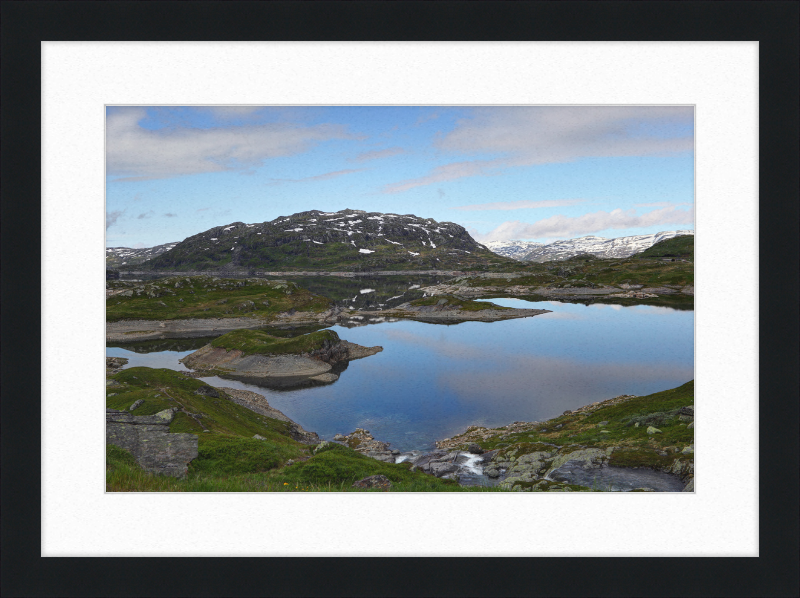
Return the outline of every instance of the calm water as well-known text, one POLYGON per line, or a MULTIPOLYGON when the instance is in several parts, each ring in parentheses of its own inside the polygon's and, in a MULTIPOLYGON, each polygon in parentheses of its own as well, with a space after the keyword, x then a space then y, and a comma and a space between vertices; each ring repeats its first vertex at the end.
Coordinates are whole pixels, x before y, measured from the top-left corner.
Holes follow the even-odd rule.
MULTIPOLYGON (((328 386, 278 391, 218 378, 204 378, 212 385, 249 389, 266 396, 271 405, 327 440, 337 433, 347 434, 360 426, 401 451, 431 449, 435 440, 455 435, 469 425, 500 426, 515 421, 544 420, 583 405, 623 394, 642 395, 675 387, 693 379, 693 334, 694 312, 649 306, 581 305, 553 302, 530 302, 513 299, 492 299, 504 306, 549 308, 553 313, 517 320, 489 323, 469 322, 448 326, 402 321, 350 328, 332 327, 344 339, 366 346, 382 345, 384 352, 351 362, 338 381, 328 386)), ((122 348, 108 347, 106 355, 130 358, 128 366, 162 367, 186 370, 177 360, 195 350, 138 353, 122 348)))

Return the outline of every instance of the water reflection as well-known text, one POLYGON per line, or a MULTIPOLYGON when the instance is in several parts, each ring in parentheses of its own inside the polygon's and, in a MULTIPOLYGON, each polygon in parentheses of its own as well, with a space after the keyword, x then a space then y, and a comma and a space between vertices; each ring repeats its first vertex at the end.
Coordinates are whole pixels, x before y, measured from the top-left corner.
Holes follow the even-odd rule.
MULTIPOLYGON (((384 352, 350 363, 348 370, 336 383, 323 387, 276 391, 229 380, 207 379, 210 384, 254 390, 266 396, 271 405, 327 440, 337 433, 350 433, 357 427, 369 429, 374 436, 403 451, 431 449, 435 440, 451 436, 471 424, 498 426, 517 421, 545 420, 570 409, 622 394, 643 395, 678 386, 693 378, 693 336, 694 312, 647 306, 628 307, 547 302, 533 303, 510 299, 490 299, 501 305, 550 309, 553 313, 522 319, 491 323, 467 322, 454 326, 436 326, 407 320, 354 328, 332 327, 342 338, 366 346, 383 345, 384 352)), ((110 347, 107 354, 130 357, 130 365, 184 369, 177 360, 190 352, 169 351, 144 355, 110 347)))

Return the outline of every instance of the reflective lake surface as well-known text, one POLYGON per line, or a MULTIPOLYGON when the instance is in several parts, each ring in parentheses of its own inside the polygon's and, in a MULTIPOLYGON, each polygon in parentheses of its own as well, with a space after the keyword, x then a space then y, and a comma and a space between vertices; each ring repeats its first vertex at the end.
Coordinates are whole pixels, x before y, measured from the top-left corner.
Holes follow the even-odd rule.
MULTIPOLYGON (((326 386, 277 391, 214 377, 203 379, 213 385, 248 389, 266 396, 270 404, 306 428, 329 440, 337 433, 348 434, 359 426, 401 451, 432 449, 436 441, 463 431, 468 425, 499 426, 515 421, 546 420, 567 410, 623 394, 643 395, 679 386, 693 378, 694 351, 693 342, 694 311, 650 306, 586 305, 555 302, 531 302, 514 299, 490 299, 501 306, 550 309, 553 313, 523 319, 489 323, 467 322, 454 325, 438 325, 407 321, 387 322, 357 327, 331 327, 344 339, 366 346, 382 345, 384 352, 350 363, 337 382, 326 386)), ((177 361, 197 348, 177 346, 178 350, 163 350, 163 345, 154 352, 142 353, 118 347, 107 347, 107 355, 129 358, 128 367, 139 366, 186 369, 177 361)))

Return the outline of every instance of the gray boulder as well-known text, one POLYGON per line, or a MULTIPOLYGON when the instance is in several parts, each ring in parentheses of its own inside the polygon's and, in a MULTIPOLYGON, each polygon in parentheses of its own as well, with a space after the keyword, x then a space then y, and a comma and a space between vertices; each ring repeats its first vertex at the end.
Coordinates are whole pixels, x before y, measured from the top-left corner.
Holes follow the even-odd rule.
POLYGON ((472 454, 483 454, 484 450, 476 443, 471 443, 468 447, 468 452, 472 454))
POLYGON ((430 465, 430 469, 431 473, 437 477, 441 477, 447 474, 454 473, 458 470, 458 466, 456 464, 447 462, 432 462, 430 465))
POLYGON ((132 454, 142 468, 153 473, 182 478, 187 476, 189 462, 198 456, 198 439, 196 435, 187 433, 173 434, 169 432, 169 425, 174 418, 177 409, 171 408, 149 416, 134 416, 128 413, 110 409, 106 409, 106 442, 126 450, 132 454))

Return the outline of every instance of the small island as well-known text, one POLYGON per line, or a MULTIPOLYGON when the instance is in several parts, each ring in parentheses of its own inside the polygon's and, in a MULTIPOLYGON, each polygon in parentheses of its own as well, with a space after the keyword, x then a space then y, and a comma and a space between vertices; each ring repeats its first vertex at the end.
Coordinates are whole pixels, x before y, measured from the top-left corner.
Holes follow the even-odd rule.
POLYGON ((237 379, 263 386, 281 388, 331 383, 337 380, 339 376, 335 369, 351 360, 363 358, 383 351, 382 347, 365 347, 340 339, 337 333, 331 330, 322 330, 291 338, 276 337, 262 331, 244 329, 224 334, 180 361, 189 368, 196 370, 206 376, 215 375, 237 379))

